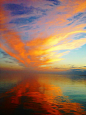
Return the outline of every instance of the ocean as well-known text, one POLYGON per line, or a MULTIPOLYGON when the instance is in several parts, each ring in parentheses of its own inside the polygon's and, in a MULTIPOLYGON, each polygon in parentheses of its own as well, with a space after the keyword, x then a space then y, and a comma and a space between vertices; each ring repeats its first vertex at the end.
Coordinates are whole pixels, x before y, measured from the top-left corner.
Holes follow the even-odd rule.
POLYGON ((67 75, 49 74, 37 74, 15 72, 6 72, 0 74, 0 115, 86 115, 86 76, 84 75, 67 75))

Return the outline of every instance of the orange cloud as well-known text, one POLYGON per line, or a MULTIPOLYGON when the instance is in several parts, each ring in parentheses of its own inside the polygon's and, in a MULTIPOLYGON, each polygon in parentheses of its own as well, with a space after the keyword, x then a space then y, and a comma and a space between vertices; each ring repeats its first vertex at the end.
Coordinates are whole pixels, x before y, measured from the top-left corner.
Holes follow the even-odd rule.
POLYGON ((70 50, 81 47, 82 45, 86 44, 86 38, 82 38, 78 40, 73 40, 72 42, 64 43, 60 45, 53 47, 47 50, 48 51, 53 51, 60 50, 64 50, 69 49, 70 50))
MULTIPOLYGON (((62 5, 64 6, 59 6, 54 8, 56 9, 54 10, 40 21, 41 20, 37 21, 37 24, 42 25, 45 23, 45 26, 46 30, 50 27, 52 26, 52 29, 56 24, 57 28, 52 34, 46 37, 44 37, 43 38, 43 33, 45 34, 47 32, 43 32, 42 34, 39 34, 39 37, 35 37, 34 35, 34 39, 31 40, 26 43, 23 42, 21 38, 18 34, 18 32, 16 32, 13 30, 7 28, 6 20, 10 20, 9 19, 6 14, 7 12, 3 10, 2 5, 1 6, 0 18, 1 26, 0 31, 1 29, 2 34, 0 46, 2 49, 10 55, 18 60, 26 66, 28 67, 29 66, 37 68, 42 68, 40 67, 47 66, 43 68, 47 68, 52 66, 49 65, 53 63, 53 62, 57 62, 63 59, 61 57, 66 54, 69 53, 70 50, 77 48, 81 47, 82 45, 86 44, 86 38, 82 38, 75 40, 70 36, 75 35, 78 33, 86 33, 86 31, 82 29, 86 26, 86 24, 80 24, 76 26, 76 22, 75 21, 72 25, 64 27, 64 28, 60 26, 70 23, 69 22, 67 19, 72 16, 81 11, 81 12, 85 10, 85 7, 86 1, 79 1, 73 2, 69 1, 68 4, 62 0, 60 1, 65 4, 62 5), (57 12, 58 11, 59 11, 67 12, 61 15, 58 15, 53 14, 57 12), (52 16, 49 20, 45 22, 45 19, 51 16, 52 14, 52 16), (69 51, 64 51, 63 53, 59 53, 60 50, 69 50, 69 51), (82 8, 80 10, 80 6, 81 4, 82 8), (71 6, 74 4, 73 9, 71 6), (66 8, 65 5, 66 4, 67 4, 66 8), (71 8, 70 10, 69 12, 69 8, 71 8), (60 27, 60 28, 58 27, 59 25, 60 27)), ((36 25, 35 23, 34 27, 36 25)), ((36 31, 38 31, 37 29, 36 31)), ((33 1, 34 3, 34 0, 33 1)))

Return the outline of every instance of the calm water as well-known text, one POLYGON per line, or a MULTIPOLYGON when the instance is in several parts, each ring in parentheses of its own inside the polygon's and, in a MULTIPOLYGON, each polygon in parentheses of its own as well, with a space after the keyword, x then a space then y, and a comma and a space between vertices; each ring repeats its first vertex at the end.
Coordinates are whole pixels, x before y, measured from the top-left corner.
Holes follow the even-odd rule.
POLYGON ((70 75, 65 75, 47 74, 36 74, 10 73, 1 73, 0 76, 0 115, 86 115, 86 76, 70 75))

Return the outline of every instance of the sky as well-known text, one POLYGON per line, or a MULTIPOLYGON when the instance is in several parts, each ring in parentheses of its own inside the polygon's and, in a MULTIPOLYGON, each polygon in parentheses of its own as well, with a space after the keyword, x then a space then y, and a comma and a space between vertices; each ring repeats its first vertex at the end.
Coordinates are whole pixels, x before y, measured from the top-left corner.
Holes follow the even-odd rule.
POLYGON ((86 0, 0 0, 0 69, 3 70, 25 70, 35 72, 33 71, 52 72, 82 72, 86 74, 86 0))

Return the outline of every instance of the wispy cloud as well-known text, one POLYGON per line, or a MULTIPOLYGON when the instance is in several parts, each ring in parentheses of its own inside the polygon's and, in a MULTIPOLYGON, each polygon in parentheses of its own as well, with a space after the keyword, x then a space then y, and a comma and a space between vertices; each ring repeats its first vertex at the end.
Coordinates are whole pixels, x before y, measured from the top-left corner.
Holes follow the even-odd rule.
POLYGON ((8 54, 0 49, 0 58, 10 57, 8 54))
POLYGON ((59 0, 61 1, 55 0, 41 0, 42 4, 38 1, 34 0, 36 1, 31 0, 29 1, 27 0, 25 4, 24 2, 14 2, 16 3, 10 1, 6 2, 6 1, 1 4, 1 10, 0 15, 1 27, 0 29, 2 33, 0 42, 0 47, 7 53, 11 56, 15 58, 20 62, 24 64, 26 67, 41 68, 52 67, 49 65, 51 65, 56 62, 57 63, 62 60, 63 60, 62 56, 69 53, 70 51, 74 49, 79 48, 85 44, 86 44, 86 38, 84 37, 80 37, 76 39, 72 38, 72 36, 76 36, 76 34, 78 34, 82 33, 86 34, 86 30, 85 29, 86 25, 85 22, 86 6, 86 2, 85 0, 81 1, 79 0, 72 2, 74 1, 67 1, 59 0), (58 51, 60 51, 63 50, 62 54, 58 51), (26 40, 25 38, 26 34, 27 36, 26 40), (5 15, 8 13, 9 16, 5 15), (29 5, 27 4, 26 3, 29 3, 29 5), (4 8, 2 6, 3 4, 4 8))

